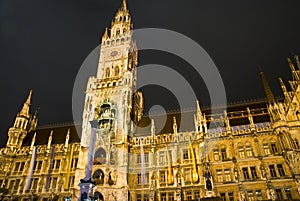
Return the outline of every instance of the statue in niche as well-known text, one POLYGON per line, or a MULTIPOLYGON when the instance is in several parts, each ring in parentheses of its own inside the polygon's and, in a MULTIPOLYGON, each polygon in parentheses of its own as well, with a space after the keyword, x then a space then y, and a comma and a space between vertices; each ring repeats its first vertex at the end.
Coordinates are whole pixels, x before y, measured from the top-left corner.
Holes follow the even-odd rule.
POLYGON ((205 180, 206 188, 208 191, 212 191, 212 185, 211 176, 212 178, 211 174, 211 170, 209 162, 207 162, 203 165, 205 165, 204 174, 203 173, 205 180))
POLYGON ((263 163, 261 161, 260 167, 262 178, 267 178, 267 172, 265 167, 263 163))
POLYGON ((156 185, 156 181, 157 177, 156 172, 153 172, 151 178, 151 182, 150 187, 151 189, 155 189, 157 184, 156 185))
POLYGON ((100 169, 94 172, 96 173, 93 174, 93 178, 95 182, 96 185, 103 185, 104 181, 104 174, 102 170, 100 169))
POLYGON ((108 177, 108 183, 109 185, 113 185, 114 183, 114 181, 112 179, 112 172, 109 172, 108 177))

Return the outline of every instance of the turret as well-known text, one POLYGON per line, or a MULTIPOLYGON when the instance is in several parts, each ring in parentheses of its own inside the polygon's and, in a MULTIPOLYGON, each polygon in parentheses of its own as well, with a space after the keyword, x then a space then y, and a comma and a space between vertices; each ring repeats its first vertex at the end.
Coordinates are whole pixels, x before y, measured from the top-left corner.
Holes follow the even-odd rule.
POLYGON ((18 114, 17 114, 13 127, 10 128, 8 132, 8 136, 7 147, 10 147, 11 149, 16 148, 20 148, 22 145, 23 139, 24 139, 28 132, 32 130, 32 125, 35 125, 36 128, 37 118, 36 114, 33 117, 30 113, 30 109, 32 93, 32 90, 31 90, 23 106, 18 114), (34 124, 32 123, 35 122, 34 124))
POLYGON ((125 34, 132 29, 131 18, 128 10, 127 9, 126 1, 124 0, 121 7, 116 14, 114 19, 112 22, 111 26, 111 30, 110 37, 117 37, 125 34))
POLYGON ((196 130, 198 132, 202 132, 207 133, 207 123, 205 114, 202 114, 202 113, 198 99, 196 102, 197 108, 197 113, 195 117, 193 118, 195 118, 196 130))

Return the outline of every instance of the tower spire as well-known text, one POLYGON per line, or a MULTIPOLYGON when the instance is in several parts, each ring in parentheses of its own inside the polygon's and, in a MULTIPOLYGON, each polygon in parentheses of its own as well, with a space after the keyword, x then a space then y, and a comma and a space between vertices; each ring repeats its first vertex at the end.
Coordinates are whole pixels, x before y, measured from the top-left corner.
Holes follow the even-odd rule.
POLYGON ((298 69, 300 70, 300 65, 299 56, 298 55, 294 55, 294 59, 295 58, 298 69))
POLYGON ((263 84, 267 100, 270 103, 274 103, 275 101, 274 95, 273 94, 269 85, 269 83, 268 83, 264 73, 260 67, 259 68, 260 74, 263 84))
POLYGON ((29 94, 26 101, 25 102, 20 112, 20 115, 28 116, 29 115, 29 111, 31 103, 32 90, 30 90, 29 94))
POLYGON ((121 8, 122 9, 120 10, 127 11, 127 5, 126 0, 123 0, 121 8))

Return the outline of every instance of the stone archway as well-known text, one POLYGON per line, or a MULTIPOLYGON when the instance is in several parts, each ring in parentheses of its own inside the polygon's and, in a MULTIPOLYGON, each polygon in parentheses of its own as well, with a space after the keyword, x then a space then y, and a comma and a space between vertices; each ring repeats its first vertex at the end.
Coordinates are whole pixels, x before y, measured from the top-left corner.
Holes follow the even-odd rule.
POLYGON ((103 148, 99 148, 95 153, 94 160, 94 164, 105 164, 106 162, 106 152, 103 148))
POLYGON ((104 197, 103 196, 100 192, 96 191, 94 194, 94 200, 97 201, 104 201, 104 197))
POLYGON ((96 185, 103 185, 104 181, 104 176, 105 176, 103 171, 101 169, 97 169, 99 170, 96 170, 93 174, 92 178, 94 179, 96 185))

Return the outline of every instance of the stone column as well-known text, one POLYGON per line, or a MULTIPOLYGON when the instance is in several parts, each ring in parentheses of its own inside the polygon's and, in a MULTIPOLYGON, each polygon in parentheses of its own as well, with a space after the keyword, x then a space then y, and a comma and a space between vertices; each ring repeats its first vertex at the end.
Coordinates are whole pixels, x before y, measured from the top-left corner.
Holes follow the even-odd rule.
POLYGON ((98 121, 95 120, 90 122, 92 128, 91 130, 91 134, 89 146, 87 163, 86 170, 86 174, 85 178, 80 180, 80 185, 79 183, 80 188, 80 192, 79 201, 86 199, 88 199, 93 193, 94 183, 92 180, 92 170, 94 155, 94 151, 96 134, 96 130, 98 126, 99 126, 98 121))

